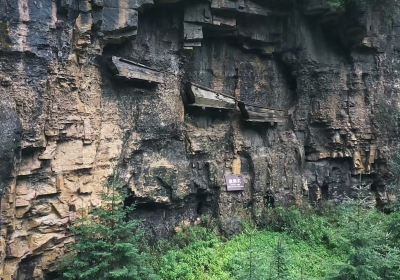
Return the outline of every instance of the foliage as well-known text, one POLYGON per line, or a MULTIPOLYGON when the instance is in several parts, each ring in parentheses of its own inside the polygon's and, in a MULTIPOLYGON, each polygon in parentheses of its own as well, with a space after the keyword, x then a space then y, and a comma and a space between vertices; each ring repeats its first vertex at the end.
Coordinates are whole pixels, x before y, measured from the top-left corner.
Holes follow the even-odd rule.
POLYGON ((222 245, 220 238, 213 232, 207 229, 200 227, 193 227, 185 229, 179 233, 170 241, 173 244, 170 244, 171 249, 161 257, 160 264, 160 274, 162 279, 185 279, 189 280, 194 279, 229 279, 228 274, 221 269, 221 260, 216 258, 218 251, 222 245))
MULTIPOLYGON (((191 279, 219 279, 223 280, 227 279, 248 280, 267 279, 276 272, 276 259, 285 259, 288 270, 288 279, 320 279, 328 274, 332 263, 340 262, 343 258, 321 245, 314 245, 301 240, 296 240, 288 234, 263 230, 248 229, 244 232, 225 242, 214 233, 210 232, 208 242, 204 240, 195 241, 188 246, 180 249, 176 247, 162 254, 159 266, 161 278, 166 280, 191 279), (275 253, 280 239, 284 245, 284 252, 275 253)), ((195 231, 200 229, 196 226, 195 231)))
POLYGON ((398 248, 388 240, 388 235, 390 231, 390 227, 386 223, 381 214, 374 210, 369 210, 362 207, 362 204, 358 203, 355 207, 348 209, 346 217, 351 219, 347 219, 344 233, 347 234, 349 252, 345 263, 340 265, 338 271, 329 278, 333 280, 356 280, 361 279, 365 280, 386 279, 400 279, 400 256, 398 248))
POLYGON ((230 271, 233 278, 240 280, 257 280, 266 279, 266 276, 269 275, 269 267, 266 259, 261 255, 257 252, 257 248, 254 247, 255 243, 254 237, 256 233, 256 228, 247 226, 246 230, 246 234, 248 237, 246 241, 247 246, 247 250, 243 251, 243 253, 234 255, 230 264, 228 264, 229 271, 230 271))
POLYGON ((268 229, 273 230, 271 231, 285 232, 296 238, 315 244, 323 244, 329 247, 336 247, 340 241, 340 235, 336 234, 336 232, 332 230, 332 225, 337 222, 335 214, 330 214, 326 213, 323 215, 317 213, 311 209, 304 209, 292 207, 293 208, 285 208, 277 207, 279 208, 269 209, 264 216, 264 223, 268 229))
POLYGON ((121 184, 114 179, 105 193, 103 206, 94 210, 90 216, 84 218, 72 229, 77 241, 73 246, 73 253, 66 257, 61 267, 64 279, 107 279, 224 280, 292 279, 369 280, 379 279, 384 280, 400 279, 400 212, 395 212, 388 215, 365 206, 362 200, 353 201, 340 207, 323 208, 316 210, 309 208, 278 208, 265 210, 262 228, 248 225, 242 233, 227 240, 214 231, 211 223, 207 223, 206 227, 200 226, 184 227, 173 237, 158 243, 151 254, 146 253, 144 234, 138 221, 126 219, 133 209, 122 205, 125 197, 121 190, 121 184))
POLYGON ((395 245, 400 246, 400 211, 398 211, 398 212, 391 215, 391 219, 389 219, 388 224, 389 241, 390 241, 392 245, 395 245))
POLYGON ((278 208, 269 210, 265 221, 266 229, 248 228, 242 233, 225 242, 214 232, 196 227, 179 234, 180 237, 174 240, 180 246, 171 246, 169 250, 163 253, 159 265, 162 279, 235 279, 239 280, 276 279, 333 279, 338 280, 367 279, 400 279, 400 256, 399 252, 400 222, 400 213, 395 213, 388 215, 374 209, 366 208, 362 201, 356 201, 335 209, 314 211, 312 209, 278 208))
POLYGON ((289 273, 288 260, 287 251, 282 241, 282 240, 279 239, 272 253, 272 259, 270 267, 270 273, 268 279, 271 280, 284 280, 289 279, 289 273))
POLYGON ((125 196, 122 191, 122 185, 115 175, 103 195, 103 205, 95 210, 88 216, 81 219, 72 229, 72 233, 75 235, 76 241, 72 248, 72 253, 66 257, 60 267, 64 279, 75 280, 132 279, 158 279, 152 270, 149 256, 143 252, 144 233, 138 221, 127 219, 127 216, 133 211, 133 207, 125 207, 123 203, 125 196))

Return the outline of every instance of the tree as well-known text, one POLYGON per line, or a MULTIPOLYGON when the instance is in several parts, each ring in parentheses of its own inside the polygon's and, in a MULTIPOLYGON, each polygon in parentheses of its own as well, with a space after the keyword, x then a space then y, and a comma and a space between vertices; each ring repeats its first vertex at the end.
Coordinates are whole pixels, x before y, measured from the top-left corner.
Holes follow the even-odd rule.
POLYGON ((271 280, 283 280, 290 279, 289 276, 289 272, 288 261, 287 252, 285 247, 281 240, 279 239, 273 251, 271 264, 270 265, 270 274, 268 279, 271 280))
POLYGON ((124 206, 123 202, 126 196, 123 192, 122 187, 123 185, 116 174, 114 175, 103 194, 103 205, 92 212, 91 215, 81 219, 72 229, 72 233, 75 235, 76 241, 72 248, 72 253, 67 256, 61 264, 61 268, 63 279, 74 280, 100 280, 117 279, 121 280, 130 279, 140 280, 141 279, 158 279, 151 267, 150 257, 143 251, 144 232, 140 224, 137 220, 128 219, 128 215, 133 211, 133 206, 124 206))
POLYGON ((386 221, 382 220, 382 216, 375 210, 365 208, 365 202, 359 198, 356 202, 355 209, 350 207, 345 222, 348 223, 347 237, 348 241, 348 256, 345 264, 340 265, 338 270, 327 279, 334 280, 391 280, 400 279, 400 250, 390 242, 391 235, 385 230, 385 226, 386 221))

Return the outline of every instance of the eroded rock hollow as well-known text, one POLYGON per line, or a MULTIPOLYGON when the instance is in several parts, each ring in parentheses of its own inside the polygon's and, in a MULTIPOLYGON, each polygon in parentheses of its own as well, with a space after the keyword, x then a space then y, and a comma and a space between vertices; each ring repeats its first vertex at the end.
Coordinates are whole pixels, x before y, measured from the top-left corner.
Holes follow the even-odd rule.
POLYGON ((207 214, 218 220, 222 231, 229 234, 240 229, 241 221, 248 219, 258 220, 265 207, 307 203, 318 204, 327 199, 337 202, 362 190, 373 192, 376 204, 381 205, 388 199, 385 189, 388 179, 387 162, 396 143, 398 124, 393 112, 398 106, 400 87, 400 33, 399 0, 357 1, 345 8, 334 7, 329 0, 208 0, 188 1, 166 0, 0 0, 0 193, 1 197, 0 274, 5 279, 42 279, 72 240, 68 229, 77 217, 102 203, 99 195, 108 177, 116 170, 131 191, 130 203, 137 203, 136 216, 144 219, 148 230, 158 237, 168 235, 180 224, 194 221, 207 214), (242 175, 245 183, 243 191, 227 192, 225 178, 226 174, 242 175))

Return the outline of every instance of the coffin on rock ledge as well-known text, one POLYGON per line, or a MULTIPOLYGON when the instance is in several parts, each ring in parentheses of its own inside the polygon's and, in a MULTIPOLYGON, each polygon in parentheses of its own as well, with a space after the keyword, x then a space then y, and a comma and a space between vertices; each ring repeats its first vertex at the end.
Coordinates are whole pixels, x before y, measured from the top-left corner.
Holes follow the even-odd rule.
POLYGON ((113 56, 111 60, 110 66, 111 70, 116 76, 126 80, 135 81, 143 81, 151 83, 163 83, 163 77, 161 72, 142 64, 119 57, 113 56))
POLYGON ((192 83, 191 82, 190 88, 187 92, 187 97, 188 105, 193 106, 208 108, 225 109, 231 110, 236 108, 235 97, 216 92, 211 89, 192 83))
POLYGON ((286 115, 285 111, 276 109, 272 109, 259 106, 251 105, 245 103, 239 100, 238 105, 240 110, 243 118, 247 121, 252 122, 269 123, 273 125, 277 123, 282 123, 286 121, 286 115))

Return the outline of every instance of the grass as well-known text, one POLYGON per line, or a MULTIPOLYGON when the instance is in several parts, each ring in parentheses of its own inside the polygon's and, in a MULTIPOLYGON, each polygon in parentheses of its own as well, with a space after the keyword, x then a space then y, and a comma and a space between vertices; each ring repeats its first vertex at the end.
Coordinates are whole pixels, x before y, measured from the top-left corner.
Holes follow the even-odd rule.
POLYGON ((251 254, 253 261, 253 265, 257 271, 255 274, 259 275, 260 279, 264 279, 268 276, 270 268, 274 255, 273 250, 279 241, 283 243, 286 250, 289 275, 290 279, 322 279, 330 272, 331 264, 340 262, 344 260, 343 256, 338 255, 321 245, 316 246, 304 241, 295 239, 285 233, 272 232, 264 230, 253 233, 248 233, 242 234, 227 242, 220 254, 221 259, 226 256, 224 265, 231 273, 231 279, 235 279, 237 274, 241 278, 247 279, 245 274, 250 274, 250 255, 249 250, 252 250, 251 254), (247 263, 242 261, 247 259, 247 263))
MULTIPOLYGON (((375 210, 367 209, 358 212, 353 208, 346 208, 337 212, 327 213, 322 215, 311 211, 302 211, 298 209, 275 209, 268 213, 266 224, 263 228, 247 227, 245 231, 228 240, 209 229, 197 226, 188 228, 174 237, 167 246, 161 249, 158 257, 157 268, 161 279, 170 280, 222 280, 233 279, 240 280, 277 279, 282 280, 287 279, 306 280, 326 279, 337 272, 340 266, 348 262, 351 251, 351 241, 357 220, 362 221, 365 231, 364 236, 377 244, 388 236, 393 235, 399 228, 390 233, 390 228, 399 227, 399 214, 386 215, 375 210), (283 260, 287 275, 283 276, 276 276, 274 265, 277 259, 275 247, 279 244, 283 244, 285 256, 279 256, 283 260)), ((396 240, 386 244, 393 247, 398 241, 396 236, 396 240)))
POLYGON ((162 257, 160 273, 162 279, 184 279, 191 280, 197 279, 201 280, 212 279, 250 279, 250 267, 253 266, 253 280, 257 277, 264 280, 269 273, 270 265, 273 259, 273 250, 279 240, 283 243, 287 252, 289 270, 291 279, 324 279, 331 271, 333 263, 339 263, 344 261, 344 255, 340 255, 329 249, 321 245, 314 245, 304 241, 295 239, 286 233, 282 233, 264 230, 260 231, 248 231, 237 236, 232 239, 225 242, 210 233, 210 239, 195 242, 184 248, 170 250, 162 257))

